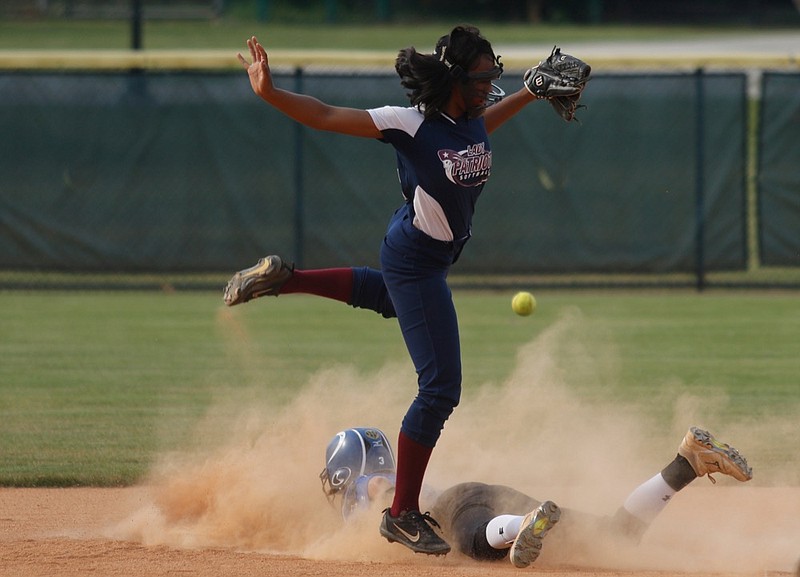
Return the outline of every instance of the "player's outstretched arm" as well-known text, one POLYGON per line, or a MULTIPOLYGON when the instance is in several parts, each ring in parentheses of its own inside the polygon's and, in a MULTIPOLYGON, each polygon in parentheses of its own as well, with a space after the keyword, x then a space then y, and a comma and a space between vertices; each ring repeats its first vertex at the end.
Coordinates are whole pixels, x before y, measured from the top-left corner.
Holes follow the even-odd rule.
POLYGON ((251 63, 240 53, 236 56, 247 71, 253 91, 259 96, 274 107, 293 119, 311 128, 370 138, 381 138, 382 134, 375 126, 369 113, 365 110, 351 108, 332 106, 310 96, 295 93, 277 88, 273 84, 266 51, 254 35, 247 42, 251 58, 251 63))
POLYGON ((523 88, 512 94, 504 98, 499 102, 487 108, 484 113, 484 119, 487 132, 491 133, 500 126, 515 115, 527 105, 538 98, 523 87, 523 88))

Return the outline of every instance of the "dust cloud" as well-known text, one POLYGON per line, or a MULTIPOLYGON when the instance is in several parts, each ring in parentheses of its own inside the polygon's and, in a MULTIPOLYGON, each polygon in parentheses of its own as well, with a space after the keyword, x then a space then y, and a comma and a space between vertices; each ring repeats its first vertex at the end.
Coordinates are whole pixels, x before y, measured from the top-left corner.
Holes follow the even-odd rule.
MULTIPOLYGON (((792 462, 790 470, 773 465, 759 466, 763 456, 771 455, 778 438, 795 447, 800 425, 793 422, 725 422, 724 397, 672 395, 668 382, 657 399, 670 409, 671 422, 663 431, 648 412, 603 395, 622 361, 601 327, 590 325, 577 310, 565 310, 560 319, 518 350, 515 369, 503 383, 486 383, 465 394, 446 427, 429 466, 425 483, 441 489, 463 480, 507 484, 540 499, 552 499, 562 506, 601 516, 614 514, 628 493, 671 461, 689 425, 702 425, 741 450, 755 470, 755 479, 745 485, 718 474, 716 486, 700 478, 675 497, 636 547, 620 547, 600 525, 579 539, 548 537, 539 566, 565 565, 624 569, 737 572, 752 570, 789 571, 796 560, 800 538, 800 465, 792 462), (576 379, 590 378, 597 386, 590 398, 576 390, 576 379)), ((364 374, 345 364, 318 371, 290 402, 277 407, 257 395, 227 391, 198 426, 197 438, 204 440, 184 452, 162 455, 147 481, 149 500, 113 529, 114 537, 176 547, 227 547, 320 559, 382 562, 419 560, 399 545, 390 545, 378 535, 379 511, 372 511, 345 525, 338 510, 327 503, 319 481, 326 444, 337 431, 354 426, 377 426, 396 439, 400 421, 415 391, 408 364, 388 364, 375 373, 364 374)), ((220 329, 246 339, 231 315, 220 315, 220 329)), ((231 347, 230 355, 247 355, 241 347, 231 347)), ((455 553, 446 562, 469 562, 455 553)), ((268 379, 271 373, 262 371, 257 378, 268 379)))

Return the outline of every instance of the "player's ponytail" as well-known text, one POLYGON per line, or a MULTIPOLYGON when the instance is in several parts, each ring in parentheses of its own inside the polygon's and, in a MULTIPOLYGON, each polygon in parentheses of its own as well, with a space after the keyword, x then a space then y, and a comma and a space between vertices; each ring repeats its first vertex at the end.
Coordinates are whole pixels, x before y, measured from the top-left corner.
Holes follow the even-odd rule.
POLYGON ((434 56, 417 52, 413 46, 400 51, 396 60, 395 68, 401 80, 401 85, 410 91, 407 94, 413 106, 418 107, 428 119, 434 117, 444 109, 450 97, 454 80, 448 73, 447 67, 434 56))

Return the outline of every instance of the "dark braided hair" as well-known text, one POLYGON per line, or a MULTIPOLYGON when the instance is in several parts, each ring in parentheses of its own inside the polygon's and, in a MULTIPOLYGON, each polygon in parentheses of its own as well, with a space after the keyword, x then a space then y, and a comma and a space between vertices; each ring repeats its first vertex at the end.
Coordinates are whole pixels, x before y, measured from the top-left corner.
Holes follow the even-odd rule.
POLYGON ((481 56, 486 55, 497 61, 490 42, 482 37, 478 28, 468 25, 456 26, 448 35, 440 37, 433 54, 420 53, 413 46, 400 50, 396 60, 395 68, 401 79, 401 85, 411 92, 407 93, 412 105, 418 107, 427 118, 432 118, 444 110, 456 82, 466 82, 468 71, 481 56))

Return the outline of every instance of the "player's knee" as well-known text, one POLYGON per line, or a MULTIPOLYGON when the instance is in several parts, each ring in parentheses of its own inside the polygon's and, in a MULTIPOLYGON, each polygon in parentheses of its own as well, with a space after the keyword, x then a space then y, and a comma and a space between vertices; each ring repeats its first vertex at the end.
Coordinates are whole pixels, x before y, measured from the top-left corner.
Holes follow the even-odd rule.
POLYGON ((418 394, 417 401, 424 407, 422 411, 430 416, 433 421, 441 423, 442 429, 445 422, 450 416, 458 405, 460 400, 460 393, 461 389, 459 385, 433 394, 428 394, 422 391, 418 394))
POLYGON ((362 308, 375 311, 385 318, 395 318, 397 315, 392 301, 385 286, 381 272, 367 267, 358 267, 353 269, 353 292, 349 304, 355 308, 362 308))
POLYGON ((420 373, 418 396, 434 413, 443 415, 445 420, 459 404, 462 388, 462 377, 460 364, 452 366, 449 370, 439 368, 434 374, 420 373))

